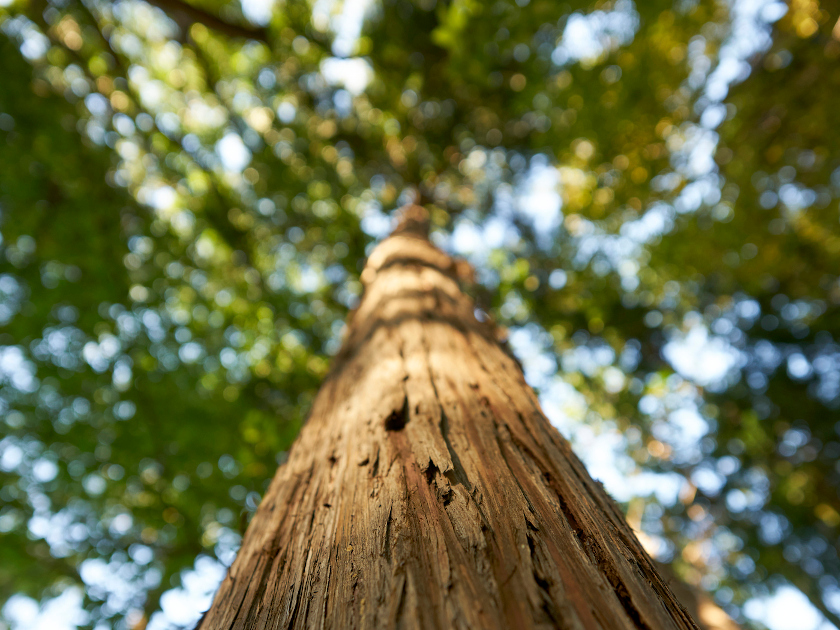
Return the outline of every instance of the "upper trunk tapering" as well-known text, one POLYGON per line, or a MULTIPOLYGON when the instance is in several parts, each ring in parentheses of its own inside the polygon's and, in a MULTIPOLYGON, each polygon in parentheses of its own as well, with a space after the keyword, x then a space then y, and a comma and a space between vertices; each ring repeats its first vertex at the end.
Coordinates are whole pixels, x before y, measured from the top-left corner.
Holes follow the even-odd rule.
POLYGON ((428 231, 428 216, 422 208, 406 208, 399 228, 373 251, 363 274, 365 294, 349 322, 344 346, 286 463, 278 471, 246 533, 238 555, 200 627, 204 629, 251 628, 544 628, 625 630, 697 628, 668 589, 616 507, 545 418, 517 363, 498 346, 490 326, 476 319, 472 302, 460 291, 453 261, 421 236, 428 231))
POLYGON ((430 227, 430 219, 429 212, 422 206, 414 204, 403 206, 397 213, 398 223, 391 235, 408 234, 424 238, 428 238, 430 227))

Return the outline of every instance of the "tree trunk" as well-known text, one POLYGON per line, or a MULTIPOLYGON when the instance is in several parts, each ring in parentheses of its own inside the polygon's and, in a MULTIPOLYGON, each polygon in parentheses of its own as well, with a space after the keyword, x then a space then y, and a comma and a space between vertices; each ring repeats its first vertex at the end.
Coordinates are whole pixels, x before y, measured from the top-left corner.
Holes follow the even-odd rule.
POLYGON ((288 459, 278 471, 244 537, 242 548, 199 627, 203 629, 288 628, 505 628, 624 629, 697 628, 669 590, 612 500, 589 476, 565 439, 548 423, 518 365, 497 343, 492 326, 476 319, 472 302, 459 289, 455 262, 424 238, 424 210, 414 207, 407 210, 398 230, 374 250, 361 277, 366 290, 359 308, 348 318, 345 342, 288 459))

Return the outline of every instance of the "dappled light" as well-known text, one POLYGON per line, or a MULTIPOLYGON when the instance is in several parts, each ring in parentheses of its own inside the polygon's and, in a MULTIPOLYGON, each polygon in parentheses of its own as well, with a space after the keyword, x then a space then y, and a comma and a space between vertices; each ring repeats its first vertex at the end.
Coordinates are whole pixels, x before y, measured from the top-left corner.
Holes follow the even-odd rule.
POLYGON ((365 259, 394 226, 393 209, 417 201, 430 211, 432 243, 474 266, 457 279, 475 303, 477 321, 498 324, 549 419, 622 508, 650 554, 691 586, 704 591, 742 627, 824 629, 840 625, 840 158, 834 102, 840 83, 838 5, 814 0, 622 0, 593 2, 433 0, 201 0, 0 0, 0 610, 0 628, 189 628, 207 608, 278 465, 283 463, 342 344, 346 316, 361 303, 365 259))

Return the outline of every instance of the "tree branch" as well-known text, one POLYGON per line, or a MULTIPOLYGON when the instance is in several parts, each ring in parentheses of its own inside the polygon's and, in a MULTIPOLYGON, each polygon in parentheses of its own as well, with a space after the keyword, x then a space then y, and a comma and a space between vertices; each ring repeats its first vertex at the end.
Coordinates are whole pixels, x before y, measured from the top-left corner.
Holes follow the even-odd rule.
POLYGON ((819 587, 814 584, 813 579, 810 582, 806 581, 798 588, 807 596, 811 603, 825 618, 828 622, 840 629, 840 616, 827 607, 823 600, 819 587))
POLYGON ((248 27, 229 23, 216 15, 193 5, 183 0, 146 0, 146 2, 161 9, 186 32, 192 24, 199 23, 211 29, 232 37, 242 37, 268 42, 268 37, 267 29, 258 27, 248 27))

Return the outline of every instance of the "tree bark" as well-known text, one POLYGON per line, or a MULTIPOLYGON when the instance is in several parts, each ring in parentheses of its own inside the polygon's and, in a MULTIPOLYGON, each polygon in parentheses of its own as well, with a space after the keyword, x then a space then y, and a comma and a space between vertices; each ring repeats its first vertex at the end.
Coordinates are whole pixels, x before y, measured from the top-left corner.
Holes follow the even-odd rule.
POLYGON ((424 238, 422 209, 413 207, 395 233, 374 250, 361 277, 366 289, 359 308, 348 318, 346 338, 287 462, 279 469, 245 535, 240 552, 199 627, 203 629, 288 628, 505 628, 624 629, 697 628, 656 570, 611 498, 589 476, 565 439, 549 424, 519 367, 495 339, 493 326, 476 319, 472 302, 460 291, 455 262, 424 238))

